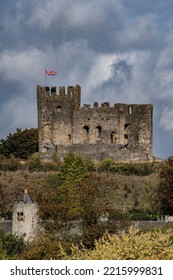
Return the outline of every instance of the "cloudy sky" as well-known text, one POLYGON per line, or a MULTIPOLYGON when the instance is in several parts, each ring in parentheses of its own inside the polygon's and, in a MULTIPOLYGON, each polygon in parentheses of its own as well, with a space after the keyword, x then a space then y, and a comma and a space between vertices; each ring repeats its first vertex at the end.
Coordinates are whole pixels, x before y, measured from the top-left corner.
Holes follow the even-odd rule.
POLYGON ((82 88, 82 102, 91 104, 95 101, 110 101, 111 105, 118 102, 125 103, 152 103, 154 107, 153 154, 164 159, 173 153, 173 26, 173 0, 167 0, 73 0, 8 0, 1 1, 0 12, 0 30, 1 34, 0 47, 0 138, 6 138, 9 132, 13 133, 18 127, 23 129, 37 126, 36 95, 36 84, 44 85, 44 67, 57 71, 57 77, 47 77, 47 85, 73 85, 80 84, 82 88))

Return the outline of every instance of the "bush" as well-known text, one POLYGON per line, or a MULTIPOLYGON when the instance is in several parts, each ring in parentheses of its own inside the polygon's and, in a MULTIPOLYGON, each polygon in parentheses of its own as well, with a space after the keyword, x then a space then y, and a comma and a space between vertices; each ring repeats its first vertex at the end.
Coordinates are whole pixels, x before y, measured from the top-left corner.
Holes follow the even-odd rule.
POLYGON ((41 171, 42 169, 42 162, 39 154, 38 153, 34 153, 29 159, 28 163, 28 167, 29 171, 41 171))
POLYGON ((15 258, 24 250, 25 244, 23 237, 19 237, 12 234, 5 234, 4 232, 0 231, 0 240, 2 243, 2 249, 6 252, 6 256, 9 258, 15 258))
MULTIPOLYGON (((113 172, 125 175, 133 175, 142 176, 146 176, 156 171, 157 170, 155 166, 157 164, 148 162, 144 163, 117 163, 115 162, 111 159, 106 159, 100 163, 99 167, 99 171, 106 172, 113 172)), ((158 165, 157 166, 158 168, 158 165)))
POLYGON ((128 218, 133 221, 142 221, 153 220, 157 220, 157 216, 159 215, 153 213, 142 211, 144 210, 139 210, 135 209, 128 212, 128 218))
POLYGON ((98 167, 98 170, 103 172, 107 172, 110 171, 111 166, 115 165, 114 164, 114 161, 112 159, 108 158, 108 159, 103 160, 98 167))

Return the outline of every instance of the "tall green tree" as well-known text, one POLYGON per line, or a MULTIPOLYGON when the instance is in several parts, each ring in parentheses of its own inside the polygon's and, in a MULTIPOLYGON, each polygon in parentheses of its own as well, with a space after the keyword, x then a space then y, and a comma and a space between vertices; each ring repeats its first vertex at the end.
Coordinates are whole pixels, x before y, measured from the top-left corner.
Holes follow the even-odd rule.
POLYGON ((17 129, 15 133, 13 134, 10 133, 6 138, 7 139, 1 139, 0 142, 0 154, 5 156, 8 157, 11 155, 15 155, 14 156, 22 159, 26 159, 32 154, 37 152, 38 150, 38 129, 34 128, 30 128, 32 129, 26 129, 22 131, 22 129, 17 129))
POLYGON ((59 175, 59 184, 62 185, 68 184, 70 183, 79 182, 86 177, 87 173, 87 168, 82 157, 80 155, 76 155, 72 152, 70 152, 65 159, 63 164, 61 168, 61 171, 59 175))

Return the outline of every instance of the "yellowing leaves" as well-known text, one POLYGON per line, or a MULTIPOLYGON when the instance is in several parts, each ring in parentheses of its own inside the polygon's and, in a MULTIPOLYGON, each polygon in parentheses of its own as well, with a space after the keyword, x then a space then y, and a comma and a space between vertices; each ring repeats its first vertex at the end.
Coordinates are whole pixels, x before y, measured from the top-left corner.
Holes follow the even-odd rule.
POLYGON ((70 257, 66 255, 65 259, 71 259, 102 260, 111 260, 109 259, 116 260, 145 260, 149 259, 150 260, 173 259, 173 245, 171 239, 171 233, 169 232, 163 233, 159 231, 142 233, 139 233, 137 229, 131 227, 128 233, 123 231, 120 235, 115 235, 117 234, 112 235, 105 233, 102 238, 96 241, 94 250, 89 250, 82 247, 82 249, 78 249, 76 246, 72 248, 73 253, 70 257))

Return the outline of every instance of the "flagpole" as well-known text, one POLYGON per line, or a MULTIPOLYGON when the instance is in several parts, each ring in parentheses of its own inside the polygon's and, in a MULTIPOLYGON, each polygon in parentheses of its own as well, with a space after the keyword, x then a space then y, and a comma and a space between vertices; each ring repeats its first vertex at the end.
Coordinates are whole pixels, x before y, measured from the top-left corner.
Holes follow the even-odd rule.
POLYGON ((45 69, 45 89, 46 87, 46 67, 45 69))

